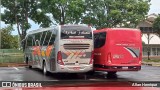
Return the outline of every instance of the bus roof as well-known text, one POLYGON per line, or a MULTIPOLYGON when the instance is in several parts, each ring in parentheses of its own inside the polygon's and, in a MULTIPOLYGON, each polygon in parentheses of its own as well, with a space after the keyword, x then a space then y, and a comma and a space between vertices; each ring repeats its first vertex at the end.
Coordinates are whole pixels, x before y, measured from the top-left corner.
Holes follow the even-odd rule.
MULTIPOLYGON (((55 28, 56 26, 52 27, 44 28, 42 28, 34 30, 28 32, 27 35, 34 34, 40 32, 51 30, 55 28)), ((63 25, 56 25, 59 26, 79 26, 90 27, 85 24, 65 24, 63 25)))
POLYGON ((54 27, 51 27, 47 28, 42 28, 34 30, 28 32, 27 35, 34 34, 40 32, 46 31, 54 29, 54 27))
POLYGON ((80 26, 89 27, 89 25, 85 24, 65 24, 60 26, 80 26))
POLYGON ((139 29, 133 28, 104 28, 102 29, 96 30, 93 32, 100 32, 107 31, 120 30, 128 30, 133 31, 131 30, 136 31, 141 31, 139 29))

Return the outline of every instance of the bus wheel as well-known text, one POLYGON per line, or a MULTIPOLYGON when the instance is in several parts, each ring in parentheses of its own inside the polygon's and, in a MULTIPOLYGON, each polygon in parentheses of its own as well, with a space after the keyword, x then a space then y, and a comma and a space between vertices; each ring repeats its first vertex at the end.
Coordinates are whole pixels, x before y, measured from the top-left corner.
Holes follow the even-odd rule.
POLYGON ((28 66, 31 70, 32 66, 31 65, 28 66))
POLYGON ((108 72, 108 75, 115 75, 116 73, 116 71, 112 71, 108 72))
POLYGON ((92 76, 94 75, 95 71, 94 72, 93 70, 88 72, 85 74, 92 76))
POLYGON ((46 75, 47 75, 47 70, 45 60, 43 63, 43 74, 46 75))
POLYGON ((117 76, 116 71, 111 71, 110 73, 109 71, 106 78, 111 79, 117 79, 117 76))
POLYGON ((32 68, 31 64, 30 66, 28 62, 28 57, 26 57, 26 63, 28 66, 28 68, 32 68))

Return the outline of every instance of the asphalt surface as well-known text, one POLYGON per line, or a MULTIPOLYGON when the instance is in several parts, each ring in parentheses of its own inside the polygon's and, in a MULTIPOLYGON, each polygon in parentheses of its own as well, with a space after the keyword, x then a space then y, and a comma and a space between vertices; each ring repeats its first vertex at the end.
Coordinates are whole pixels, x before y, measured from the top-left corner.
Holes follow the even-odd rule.
MULTIPOLYGON (((132 84, 129 82, 139 81, 145 82, 143 81, 152 81, 150 82, 160 81, 160 67, 152 66, 143 65, 141 71, 135 72, 136 71, 131 71, 119 72, 115 75, 111 76, 108 76, 107 73, 100 73, 98 72, 93 75, 87 75, 87 77, 86 79, 84 74, 74 75, 76 74, 53 74, 51 73, 47 75, 48 76, 43 75, 42 71, 38 69, 31 69, 24 67, 0 67, 0 81, 49 81, 56 82, 57 86, 59 84, 64 85, 68 84, 73 85, 81 85, 82 83, 86 85, 89 83, 97 83, 105 84, 109 82, 117 82, 120 84, 122 83, 120 82, 125 82, 127 84, 132 84), (61 82, 62 80, 63 82, 63 83, 61 82), (60 83, 57 83, 58 82, 60 83)), ((50 85, 52 84, 54 83, 50 83, 50 85)))

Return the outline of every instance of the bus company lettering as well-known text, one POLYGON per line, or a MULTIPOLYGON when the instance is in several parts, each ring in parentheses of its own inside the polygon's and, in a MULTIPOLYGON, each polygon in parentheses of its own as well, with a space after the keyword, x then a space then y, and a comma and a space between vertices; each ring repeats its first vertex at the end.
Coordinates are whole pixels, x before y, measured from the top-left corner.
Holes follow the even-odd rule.
POLYGON ((115 44, 118 46, 135 46, 135 44, 127 44, 121 43, 123 44, 115 44))
POLYGON ((124 57, 124 55, 114 54, 113 57, 115 59, 125 58, 124 57))
POLYGON ((67 34, 67 35, 71 34, 76 35, 86 34, 90 34, 90 32, 86 31, 77 30, 71 31, 65 30, 62 32, 67 34))

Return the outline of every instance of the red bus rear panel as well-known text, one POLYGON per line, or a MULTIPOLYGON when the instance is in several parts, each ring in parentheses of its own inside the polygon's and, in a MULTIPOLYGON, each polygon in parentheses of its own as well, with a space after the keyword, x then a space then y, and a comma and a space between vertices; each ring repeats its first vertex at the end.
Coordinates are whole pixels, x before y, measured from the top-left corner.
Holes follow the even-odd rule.
POLYGON ((142 44, 141 35, 141 31, 137 29, 125 28, 104 28, 106 29, 96 30, 94 32, 94 48, 95 46, 94 53, 94 70, 107 71, 137 71, 141 69, 142 53, 142 44))

